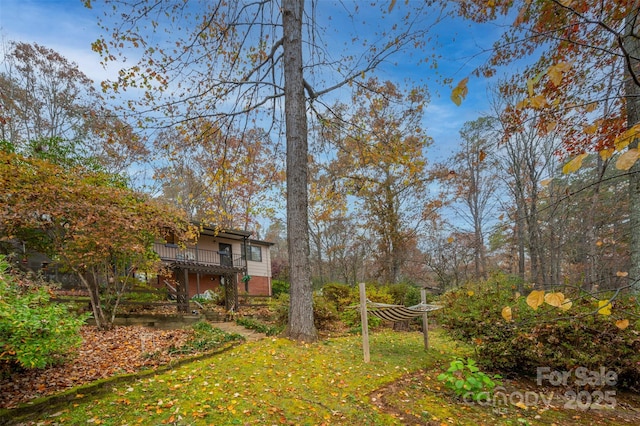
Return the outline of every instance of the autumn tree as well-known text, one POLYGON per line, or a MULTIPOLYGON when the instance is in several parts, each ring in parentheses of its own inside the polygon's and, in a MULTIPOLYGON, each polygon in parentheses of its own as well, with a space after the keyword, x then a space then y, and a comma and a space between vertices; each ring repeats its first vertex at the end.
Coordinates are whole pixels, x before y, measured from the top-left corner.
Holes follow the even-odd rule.
POLYGON ((437 215, 433 215, 428 218, 428 226, 422 238, 429 242, 421 246, 422 256, 420 260, 430 272, 423 279, 427 280, 423 285, 439 292, 443 292, 450 289, 455 288, 463 284, 471 277, 469 271, 474 258, 474 251, 472 246, 473 238, 468 238, 469 234, 457 232, 451 223, 437 215))
MULTIPOLYGON (((128 102, 128 110, 141 126, 162 128, 199 118, 206 118, 222 129, 241 128, 254 120, 286 138, 287 227, 291 284, 291 300, 288 334, 295 339, 308 342, 316 339, 312 309, 312 291, 310 279, 307 197, 307 111, 329 93, 346 86, 390 59, 391 55, 407 47, 424 46, 429 27, 443 15, 441 7, 430 14, 423 13, 433 2, 403 4, 404 11, 385 0, 376 5, 379 15, 394 13, 394 22, 380 20, 367 26, 367 38, 355 32, 343 54, 322 37, 325 27, 318 23, 322 11, 319 4, 311 1, 312 13, 305 13, 305 0, 285 0, 281 3, 273 1, 247 2, 230 2, 216 1, 198 2, 112 1, 115 7, 107 13, 118 17, 113 26, 107 18, 101 22, 110 39, 100 38, 92 46, 107 62, 126 57, 133 49, 140 60, 121 71, 119 80, 103 82, 104 89, 117 92, 142 89, 144 93, 139 102, 128 102)), ((340 11, 336 17, 350 19, 355 24, 359 20, 354 15, 340 11)), ((354 14, 360 5, 354 4, 354 14)), ((90 8, 93 2, 85 0, 90 8)))
POLYGON ((542 228, 547 230, 544 242, 547 252, 554 255, 547 260, 548 265, 561 272, 556 274, 554 282, 568 278, 571 283, 580 284, 584 290, 594 293, 600 290, 625 288, 627 279, 621 276, 626 269, 629 262, 629 231, 627 227, 629 220, 628 179, 622 175, 611 165, 605 169, 601 176, 597 164, 601 159, 597 154, 593 154, 584 160, 584 166, 578 171, 565 175, 560 173, 546 186, 539 210, 541 214, 542 228), (562 250, 553 250, 559 246, 562 250))
POLYGON ((339 122, 345 121, 341 131, 326 135, 336 147, 335 159, 330 166, 333 177, 342 181, 345 188, 354 197, 364 221, 363 225, 376 241, 374 257, 377 261, 379 277, 385 282, 396 283, 401 279, 402 265, 406 262, 407 251, 420 227, 427 193, 425 151, 431 142, 421 125, 423 109, 427 100, 426 94, 421 89, 415 88, 404 93, 393 83, 371 79, 354 94, 353 104, 357 105, 350 118, 336 117, 339 122))
POLYGON ((0 139, 10 142, 18 152, 31 151, 44 152, 55 147, 51 146, 52 141, 62 141, 61 145, 72 146, 74 150, 84 152, 86 157, 91 157, 113 172, 121 172, 132 162, 145 155, 146 151, 141 139, 133 133, 131 128, 118 119, 93 87, 93 83, 75 64, 70 62, 57 52, 44 46, 19 42, 9 42, 7 51, 2 58, 2 68, 0 72, 0 139))
POLYGON ((144 195, 129 190, 108 174, 88 171, 79 167, 68 169, 38 158, 29 158, 2 151, 0 165, 0 185, 2 189, 0 208, 0 234, 3 239, 23 241, 32 248, 47 254, 59 264, 76 274, 89 293, 94 318, 98 327, 105 330, 111 327, 122 295, 130 286, 136 272, 157 271, 160 263, 152 248, 155 241, 164 237, 166 233, 173 233, 179 240, 188 229, 178 213, 144 195))
MULTIPOLYGON (((319 163, 312 158, 309 167, 310 172, 309 185, 309 229, 311 245, 312 267, 313 276, 322 285, 328 281, 332 281, 352 276, 341 267, 345 265, 339 260, 346 257, 355 260, 344 251, 355 248, 352 245, 354 237, 358 232, 356 226, 349 213, 347 195, 342 189, 341 185, 324 165, 319 163)), ((357 266, 358 262, 354 262, 353 266, 357 266)), ((354 283, 352 279, 346 282, 354 283)))
POLYGON ((496 156, 498 167, 502 172, 513 209, 506 210, 512 221, 518 249, 518 274, 525 279, 525 262, 529 260, 530 274, 529 279, 539 286, 551 284, 547 268, 552 264, 545 255, 546 249, 542 243, 542 217, 539 211, 544 186, 542 182, 556 174, 558 164, 557 151, 560 145, 560 139, 553 133, 540 132, 538 125, 541 118, 536 111, 527 110, 518 112, 518 120, 514 120, 510 113, 525 95, 506 84, 501 87, 501 92, 493 99, 493 107, 499 119, 495 121, 500 142, 496 147, 496 156))
POLYGON ((282 220, 276 218, 271 222, 264 235, 264 239, 274 244, 272 245, 270 251, 271 264, 273 279, 288 280, 288 253, 286 232, 286 228, 282 220))
POLYGON ((269 136, 261 129, 250 129, 224 134, 209 122, 201 120, 195 120, 187 124, 164 130, 155 141, 156 150, 161 154, 165 164, 156 170, 156 178, 162 185, 163 195, 188 212, 190 219, 229 229, 258 230, 257 217, 269 215, 267 200, 275 193, 282 182, 282 159, 274 152, 269 136))
MULTIPOLYGON (((512 26, 495 46, 490 59, 486 65, 476 70, 477 74, 491 75, 497 66, 509 64, 516 60, 533 55, 533 64, 518 78, 529 94, 512 112, 516 117, 519 110, 530 109, 538 111, 542 118, 536 123, 540 132, 554 132, 563 140, 563 151, 581 160, 588 151, 597 151, 606 162, 616 152, 620 153, 615 165, 622 170, 629 170, 631 217, 631 246, 630 285, 640 292, 640 218, 637 213, 640 209, 640 175, 637 164, 638 157, 637 138, 640 133, 638 110, 640 96, 640 24, 639 20, 640 6, 637 0, 602 2, 593 0, 571 1, 560 0, 542 1, 497 1, 489 3, 480 0, 462 3, 459 10, 462 15, 479 22, 486 22, 501 14, 515 16, 512 26)), ((574 162, 574 170, 581 166, 574 162)))
POLYGON ((484 117, 466 123, 460 131, 461 140, 460 151, 453 156, 451 165, 445 169, 443 184, 458 203, 453 205, 458 215, 474 235, 474 265, 476 278, 487 278, 487 264, 485 242, 489 218, 495 215, 496 199, 499 186, 499 179, 497 173, 497 162, 493 152, 497 146, 499 137, 491 118, 484 117))

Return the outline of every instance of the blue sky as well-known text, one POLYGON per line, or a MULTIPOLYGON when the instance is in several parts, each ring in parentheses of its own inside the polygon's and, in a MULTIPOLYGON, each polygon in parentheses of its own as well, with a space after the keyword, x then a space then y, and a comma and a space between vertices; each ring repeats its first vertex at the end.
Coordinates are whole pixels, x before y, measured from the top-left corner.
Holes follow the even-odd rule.
MULTIPOLYGON (((0 0, 0 36, 3 42, 14 40, 37 43, 55 50, 78 65, 80 69, 97 83, 117 73, 117 67, 103 68, 99 63, 99 56, 91 50, 90 44, 100 35, 96 17, 100 6, 97 0, 93 10, 83 8, 81 0, 0 0)), ((459 108, 449 98, 450 89, 437 84, 433 72, 427 66, 419 67, 411 65, 401 57, 393 57, 399 65, 385 65, 379 74, 380 78, 401 81, 407 78, 422 80, 428 84, 432 99, 425 115, 425 126, 429 135, 436 140, 428 155, 432 161, 445 159, 458 148, 458 131, 465 121, 472 120, 488 110, 488 96, 487 87, 490 82, 483 79, 471 78, 469 85, 469 95, 459 108)), ((472 58, 483 48, 489 47, 500 30, 495 25, 479 27, 457 19, 438 26, 441 46, 437 50, 442 56, 439 65, 440 72, 457 81, 469 75, 473 66, 486 57, 472 58)), ((323 0, 318 3, 322 6, 323 0)))

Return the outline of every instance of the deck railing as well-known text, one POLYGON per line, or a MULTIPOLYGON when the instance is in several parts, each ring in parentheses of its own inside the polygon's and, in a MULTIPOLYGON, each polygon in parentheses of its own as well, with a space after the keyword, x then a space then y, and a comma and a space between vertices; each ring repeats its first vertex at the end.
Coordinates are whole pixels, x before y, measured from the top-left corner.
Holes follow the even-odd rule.
POLYGON ((223 251, 206 250, 194 247, 182 248, 173 244, 154 243, 154 249, 163 261, 185 261, 192 262, 203 265, 224 266, 242 268, 245 266, 245 262, 241 255, 231 255, 227 254, 223 251))

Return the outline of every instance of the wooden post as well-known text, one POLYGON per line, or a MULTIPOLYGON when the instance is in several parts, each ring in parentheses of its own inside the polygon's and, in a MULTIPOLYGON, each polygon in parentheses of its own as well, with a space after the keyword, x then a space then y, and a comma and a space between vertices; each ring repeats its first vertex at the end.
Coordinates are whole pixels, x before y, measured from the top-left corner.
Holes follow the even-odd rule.
POLYGON ((365 287, 365 283, 360 283, 359 286, 361 318, 363 345, 364 362, 367 363, 370 361, 369 343, 368 329, 367 308, 367 303, 365 287))
POLYGON ((190 313, 189 301, 190 297, 189 296, 189 271, 188 269, 184 269, 184 293, 185 291, 184 300, 184 312, 188 314, 190 313))
MULTIPOLYGON (((423 332, 424 344, 425 350, 428 350, 429 346, 428 335, 428 315, 427 311, 425 311, 422 316, 423 320, 423 332)), ((421 289, 421 302, 422 304, 426 304, 426 289, 422 288, 424 289, 421 289)))

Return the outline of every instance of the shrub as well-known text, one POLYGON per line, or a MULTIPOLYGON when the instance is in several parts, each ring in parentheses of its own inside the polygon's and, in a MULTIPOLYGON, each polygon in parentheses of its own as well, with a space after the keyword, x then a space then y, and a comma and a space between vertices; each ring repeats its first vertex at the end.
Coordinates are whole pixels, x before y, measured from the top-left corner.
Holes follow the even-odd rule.
POLYGON ((463 398, 467 403, 469 395, 473 401, 489 400, 489 392, 494 389, 496 385, 502 384, 496 380, 502 377, 498 375, 490 376, 480 371, 473 359, 464 360, 459 358, 451 362, 449 367, 445 372, 440 374, 437 379, 444 382, 445 386, 454 392, 459 397, 463 398))
MULTIPOLYGON (((362 333, 361 320, 361 311, 356 307, 352 307, 354 308, 346 309, 340 313, 340 318, 345 325, 350 328, 351 333, 362 333)), ((372 315, 368 315, 368 322, 369 328, 376 328, 382 326, 382 319, 372 315)))
MULTIPOLYGON (((411 286, 405 283, 397 283, 395 284, 389 284, 387 287, 387 291, 391 296, 394 304, 406 304, 406 297, 408 293, 411 286)), ((418 304, 419 302, 419 292, 418 294, 418 304)))
POLYGON ((290 286, 288 282, 283 280, 275 280, 275 278, 272 282, 272 296, 275 297, 279 296, 281 294, 288 294, 290 289, 290 286))
MULTIPOLYGON (((526 297, 532 289, 527 289, 524 296, 517 294, 509 277, 499 275, 485 282, 472 284, 443 295, 440 302, 445 308, 434 313, 434 317, 456 337, 476 345, 477 361, 487 367, 522 374, 535 374, 538 367, 548 367, 552 370, 569 371, 577 367, 583 367, 596 372, 602 367, 617 372, 620 386, 638 388, 640 384, 640 321, 634 320, 624 329, 616 326, 617 314, 637 319, 638 307, 636 298, 617 296, 611 315, 598 315, 598 306, 594 296, 584 292, 565 290, 566 296, 572 300, 572 307, 565 311, 545 303, 534 310, 527 304, 526 297), (505 319, 501 313, 505 306, 511 307, 512 320, 505 319)), ((597 295, 602 300, 607 296, 597 295)))
POLYGON ((216 349, 223 345, 224 343, 236 341, 242 341, 245 339, 242 335, 235 333, 227 333, 220 329, 213 326, 209 323, 203 320, 196 323, 192 326, 194 330, 194 334, 184 345, 179 348, 175 348, 170 352, 175 353, 188 353, 208 351, 216 349))
POLYGON ((346 307, 355 303, 358 303, 358 294, 354 292, 354 288, 346 284, 334 283, 330 283, 323 286, 322 291, 323 296, 330 302, 333 303, 337 311, 342 311, 346 307))
POLYGON ((288 293, 282 293, 275 297, 274 297, 270 303, 275 313, 275 320, 278 325, 286 326, 288 323, 289 306, 290 302, 290 297, 288 293))
MULTIPOLYGON (((404 306, 413 306, 419 304, 421 301, 421 295, 420 288, 415 286, 409 285, 404 296, 404 306)), ((426 302, 429 303, 432 301, 433 297, 430 293, 426 292, 426 302)))
POLYGON ((35 283, 20 275, 13 276, 8 273, 8 263, 0 256, 0 362, 19 365, 24 368, 43 368, 50 365, 64 362, 67 358, 83 341, 79 331, 89 315, 77 316, 71 314, 66 306, 50 302, 49 288, 43 283, 35 283))
MULTIPOLYGON (((314 293, 313 298, 314 321, 315 327, 319 330, 331 329, 331 325, 340 319, 334 306, 325 298, 321 295, 314 293)), ((289 294, 282 294, 274 299, 276 322, 280 325, 286 325, 288 322, 289 307, 290 299, 289 294)))
POLYGON ((244 317, 236 319, 236 323, 248 329, 257 331, 257 332, 265 334, 268 336, 275 336, 279 334, 283 331, 283 326, 278 326, 265 324, 258 321, 254 319, 244 317))
POLYGON ((315 327, 319 330, 328 330, 332 328, 332 325, 339 321, 338 313, 334 305, 323 296, 315 293, 313 299, 314 321, 315 327))

